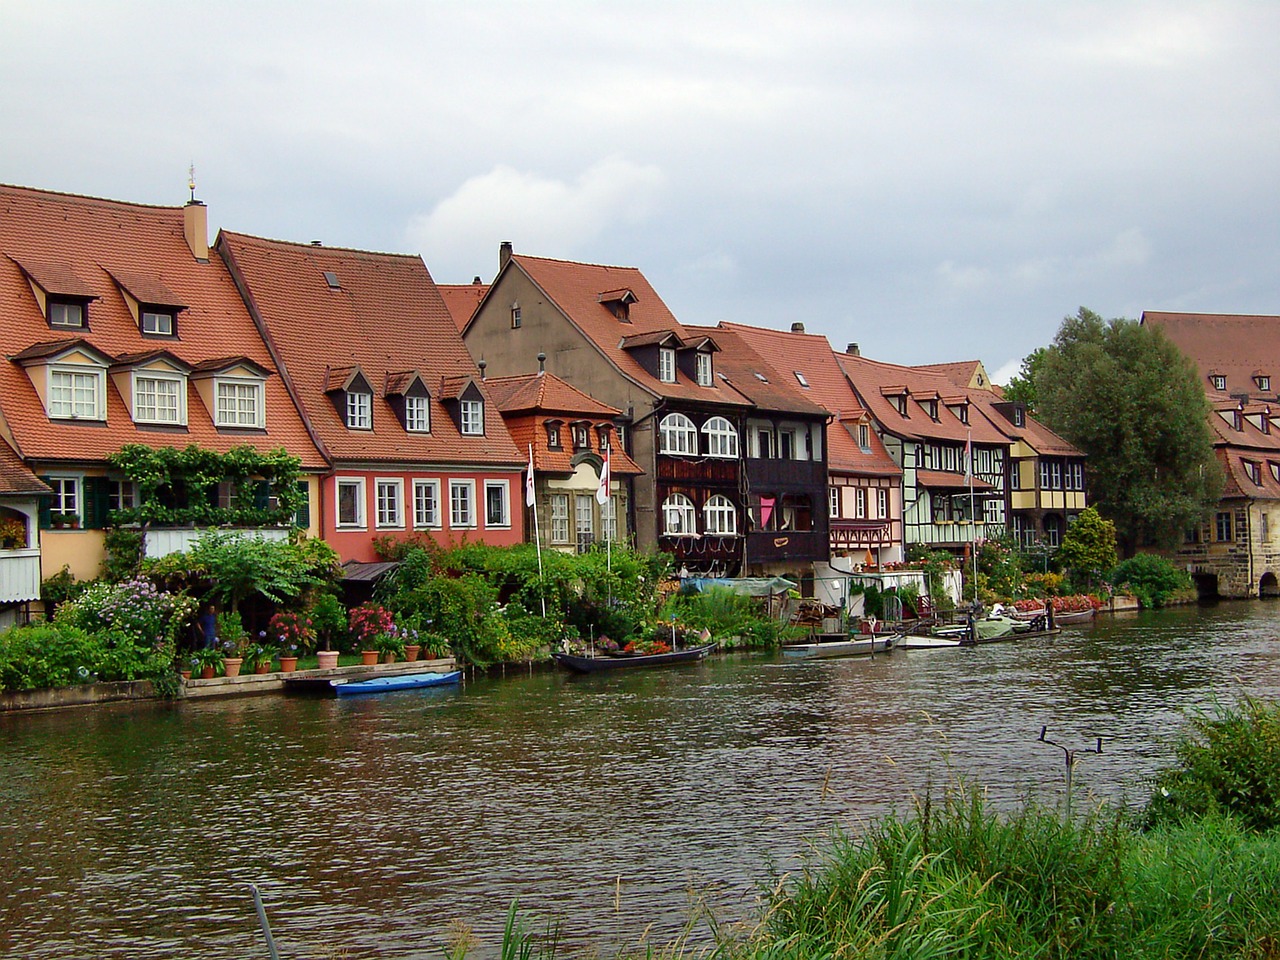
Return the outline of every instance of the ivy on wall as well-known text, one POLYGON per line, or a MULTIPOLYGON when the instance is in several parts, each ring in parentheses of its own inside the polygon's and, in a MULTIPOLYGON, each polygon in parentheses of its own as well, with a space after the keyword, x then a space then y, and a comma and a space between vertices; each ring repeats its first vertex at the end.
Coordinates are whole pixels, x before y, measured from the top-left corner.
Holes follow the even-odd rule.
POLYGON ((107 458, 111 465, 136 485, 136 506, 110 512, 110 525, 143 523, 166 526, 193 524, 200 526, 280 526, 293 524, 298 511, 308 503, 306 485, 299 482, 301 461, 281 448, 264 453, 246 444, 221 453, 192 445, 183 449, 129 444, 107 458), (227 483, 227 497, 219 497, 219 486, 227 483))

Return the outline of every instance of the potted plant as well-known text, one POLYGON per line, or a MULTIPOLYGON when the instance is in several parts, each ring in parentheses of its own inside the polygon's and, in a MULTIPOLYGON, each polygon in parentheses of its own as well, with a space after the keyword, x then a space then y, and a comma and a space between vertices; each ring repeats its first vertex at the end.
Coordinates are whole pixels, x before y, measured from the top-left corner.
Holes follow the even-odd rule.
POLYGON ((6 517, 0 520, 0 549, 19 549, 26 546, 27 528, 23 521, 14 517, 6 517))
POLYGON ((292 672, 296 667, 298 657, 306 653, 314 642, 315 636, 312 618, 303 612, 281 611, 273 615, 268 624, 268 635, 280 643, 281 669, 285 672, 292 672))
POLYGON ((243 668, 257 674, 263 674, 268 672, 275 655, 275 650, 263 642, 260 637, 259 641, 249 644, 243 652, 243 668))
POLYGON ((352 609, 349 614, 349 627, 351 634, 362 654, 362 664, 369 665, 377 663, 381 651, 376 642, 381 635, 389 635, 395 623, 390 612, 377 603, 366 603, 352 609))
POLYGON ((60 529, 69 527, 74 528, 78 527, 80 519, 79 514, 73 511, 52 511, 49 516, 52 527, 56 529, 60 529))
POLYGON ((238 676, 243 663, 243 652, 247 646, 248 638, 238 611, 230 610, 216 615, 217 636, 220 641, 224 658, 223 662, 224 674, 229 677, 238 676))
POLYGON ((392 630, 393 634, 398 635, 403 643, 403 654, 407 662, 413 662, 417 660, 421 651, 420 634, 418 627, 419 621, 416 616, 403 618, 401 622, 393 626, 392 630))
POLYGON ((217 669, 224 663, 224 653, 218 646, 195 650, 192 657, 193 670, 199 670, 201 679, 209 679, 213 678, 217 669))
POLYGON ((392 630, 377 635, 373 640, 373 647, 381 657, 382 661, 389 664, 395 662, 397 657, 405 654, 405 643, 399 632, 393 625, 392 630))
POLYGON ((334 636, 347 628, 347 613, 335 594, 323 591, 316 596, 309 612, 315 630, 321 646, 317 651, 318 666, 325 669, 336 667, 338 663, 339 651, 332 648, 332 641, 334 636))
POLYGON ((420 634, 420 642, 424 659, 434 660, 441 659, 451 656, 452 652, 450 643, 447 637, 435 632, 427 631, 420 634))

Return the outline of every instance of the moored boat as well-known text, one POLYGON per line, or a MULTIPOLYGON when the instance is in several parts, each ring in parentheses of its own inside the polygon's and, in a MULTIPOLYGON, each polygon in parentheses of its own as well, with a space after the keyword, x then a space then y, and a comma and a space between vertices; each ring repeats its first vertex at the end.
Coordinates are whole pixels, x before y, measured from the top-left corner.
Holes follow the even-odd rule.
POLYGON ((895 649, 917 650, 924 649, 935 649, 954 648, 966 645, 959 639, 954 637, 916 634, 908 634, 897 639, 894 645, 895 649))
POLYGON ((844 634, 836 634, 810 643, 788 644, 783 647, 784 654, 807 657, 836 657, 866 655, 891 649, 899 638, 894 634, 862 635, 848 636, 844 634))
POLYGON ((716 647, 716 643, 709 643, 701 646, 654 654, 602 653, 595 656, 579 655, 562 652, 552 653, 552 659, 559 665, 577 673, 593 673, 621 669, 662 666, 703 660, 716 647))
POLYGON ((334 693, 340 697, 455 684, 461 682, 462 672, 457 670, 446 673, 418 673, 387 675, 358 680, 334 679, 330 681, 334 693))

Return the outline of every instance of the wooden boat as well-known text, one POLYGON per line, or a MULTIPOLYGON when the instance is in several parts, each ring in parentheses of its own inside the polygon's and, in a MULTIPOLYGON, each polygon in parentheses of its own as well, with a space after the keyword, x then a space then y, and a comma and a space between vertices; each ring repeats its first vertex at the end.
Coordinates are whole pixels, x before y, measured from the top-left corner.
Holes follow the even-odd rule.
POLYGON ((657 654, 602 654, 595 656, 583 656, 560 652, 553 653, 552 658, 556 663, 576 673, 592 673, 620 669, 660 666, 703 660, 716 646, 715 642, 701 646, 657 654))
POLYGON ((955 648, 964 645, 962 640, 954 637, 927 635, 908 634, 898 638, 894 644, 894 649, 905 649, 909 650, 955 648))
POLYGON ((447 673, 419 673, 387 675, 358 680, 334 679, 330 681, 334 693, 340 697, 455 684, 461 681, 463 671, 452 671, 447 673))
POLYGON ((1010 617, 999 615, 990 615, 972 620, 972 633, 968 621, 934 629, 933 636, 959 640, 962 644, 983 643, 1013 638, 1022 622, 1010 617))
POLYGON ((820 636, 812 643, 787 644, 783 648, 783 654, 808 657, 836 657, 866 655, 891 649, 899 638, 894 634, 864 635, 829 634, 820 636))
MULTIPOLYGON (((1096 617, 1096 608, 1090 607, 1086 609, 1069 611, 1057 610, 1053 611, 1053 622, 1055 626, 1070 624, 1091 622, 1096 617)), ((1047 610, 1043 607, 1031 610, 1018 611, 1014 614, 1019 620, 1034 621, 1040 618, 1047 618, 1047 610)))

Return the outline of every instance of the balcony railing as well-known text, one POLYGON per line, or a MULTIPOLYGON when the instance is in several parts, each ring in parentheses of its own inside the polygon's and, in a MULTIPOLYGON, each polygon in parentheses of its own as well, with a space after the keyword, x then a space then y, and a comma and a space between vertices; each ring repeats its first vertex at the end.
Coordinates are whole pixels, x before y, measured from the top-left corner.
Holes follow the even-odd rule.
MULTIPOLYGON (((145 556, 152 558, 164 557, 171 554, 188 552, 206 531, 206 528, 154 528, 147 529, 145 549, 145 556)), ((220 533, 235 533, 245 538, 259 537, 272 541, 283 541, 288 539, 290 530, 278 527, 265 527, 263 528, 217 528, 220 533)))
POLYGON ((829 543, 825 529, 806 531, 759 531, 748 534, 746 549, 746 562, 750 564, 779 561, 794 561, 799 565, 828 559, 829 553, 829 543))
POLYGON ((40 551, 35 548, 20 548, 11 550, 0 550, 0 602, 8 603, 35 600, 40 597, 41 574, 40 551))

